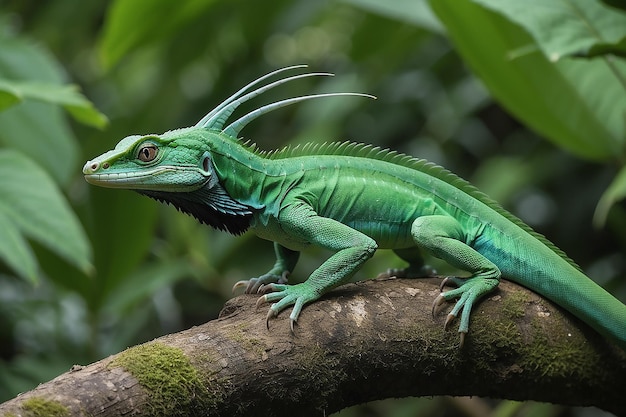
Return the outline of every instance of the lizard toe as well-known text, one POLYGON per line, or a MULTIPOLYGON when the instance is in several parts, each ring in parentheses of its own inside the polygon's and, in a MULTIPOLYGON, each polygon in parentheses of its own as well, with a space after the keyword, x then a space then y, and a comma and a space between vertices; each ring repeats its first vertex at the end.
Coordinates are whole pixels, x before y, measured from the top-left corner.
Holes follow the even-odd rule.
POLYGON ((304 305, 320 297, 310 286, 305 283, 295 285, 277 284, 267 284, 261 289, 265 294, 258 299, 257 306, 264 302, 275 302, 271 306, 266 321, 268 321, 273 317, 277 316, 280 312, 290 306, 294 306, 290 316, 290 327, 292 332, 304 305))
POLYGON ((459 333, 461 334, 461 346, 464 342, 465 336, 468 332, 471 312, 474 305, 479 298, 491 291, 497 286, 497 280, 474 277, 466 279, 451 277, 450 282, 457 284, 461 283, 459 287, 446 292, 442 292, 437 299, 441 298, 447 301, 457 300, 454 306, 448 315, 444 327, 447 328, 454 318, 460 315, 459 333))

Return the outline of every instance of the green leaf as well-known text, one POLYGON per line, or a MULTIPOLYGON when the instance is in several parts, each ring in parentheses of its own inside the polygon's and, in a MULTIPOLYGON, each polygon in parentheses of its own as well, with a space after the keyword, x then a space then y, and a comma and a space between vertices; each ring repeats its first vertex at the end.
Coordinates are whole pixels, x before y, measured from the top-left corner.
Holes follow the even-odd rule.
POLYGON ((0 79, 0 110, 3 110, 26 99, 32 99, 59 105, 63 106, 77 121, 100 128, 104 128, 108 122, 106 116, 98 111, 79 91, 78 87, 74 85, 62 85, 36 81, 17 81, 0 79))
POLYGON ((391 1, 369 0, 342 0, 345 2, 372 12, 378 14, 397 20, 403 21, 436 33, 444 33, 444 28, 428 6, 426 0, 397 0, 391 1))
POLYGON ((556 61, 567 56, 594 56, 602 54, 612 54, 626 56, 626 14, 597 0, 563 0, 559 1, 531 0, 522 1, 512 0, 472 0, 487 8, 501 14, 511 21, 515 22, 524 28, 534 39, 538 46, 551 61, 556 61))
POLYGON ((610 186, 605 191, 601 197, 596 207, 593 220, 594 225, 599 228, 605 224, 610 208, 615 204, 626 197, 626 167, 624 167, 613 180, 610 186))
POLYGON ((78 220, 54 182, 37 164, 20 153, 12 150, 0 150, 0 217, 0 221, 11 225, 2 228, 6 240, 0 250, 4 259, 10 257, 7 263, 20 275, 31 280, 35 279, 34 258, 25 247, 24 241, 25 237, 35 240, 86 273, 90 272, 93 268, 91 264, 91 248, 78 220))
POLYGON ((37 283, 37 261, 28 243, 14 222, 12 222, 7 213, 0 210, 0 258, 20 276, 27 279, 33 283, 37 283))
POLYGON ((555 63, 551 62, 540 52, 532 37, 517 24, 469 0, 431 0, 431 6, 448 30, 449 36, 464 59, 500 103, 529 127, 558 145, 584 158, 598 160, 616 159, 624 151, 626 102, 624 98, 626 63, 622 61, 609 62, 603 59, 583 60, 571 58, 564 58, 555 63))
POLYGON ((65 184, 76 174, 78 162, 78 150, 71 131, 64 118, 61 110, 56 106, 41 102, 29 101, 0 112, 0 144, 19 151, 26 155, 50 173, 58 183, 65 184))
POLYGON ((102 117, 92 113, 88 116, 82 113, 91 106, 73 93, 63 86, 63 71, 51 55, 41 48, 29 41, 19 38, 7 38, 0 31, 0 80, 0 102, 5 110, 0 113, 0 144, 20 151, 35 161, 52 175, 59 184, 66 184, 74 176, 78 167, 78 146, 61 110, 56 103, 64 105, 77 117, 99 124, 102 117), (40 100, 51 101, 55 104, 32 100, 27 100, 13 106, 25 96, 35 96, 40 100))
POLYGON ((103 35, 100 48, 101 56, 104 66, 109 68, 117 64, 122 57, 138 47, 152 44, 174 32, 179 27, 186 24, 192 19, 200 14, 206 8, 210 7, 214 1, 208 0, 188 0, 184 2, 175 2, 168 0, 117 0, 109 6, 104 26, 103 35))
POLYGON ((8 37, 0 31, 0 75, 4 78, 20 80, 36 79, 41 81, 59 84, 63 84, 63 70, 52 55, 38 45, 24 38, 8 37))

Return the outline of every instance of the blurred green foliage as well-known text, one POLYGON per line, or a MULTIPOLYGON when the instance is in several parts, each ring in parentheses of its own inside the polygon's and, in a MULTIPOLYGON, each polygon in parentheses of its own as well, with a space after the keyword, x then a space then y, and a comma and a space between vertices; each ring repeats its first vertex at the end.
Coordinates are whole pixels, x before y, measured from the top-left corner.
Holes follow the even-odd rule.
MULTIPOLYGON (((619 202, 626 194, 625 156, 626 66, 623 57, 626 29, 624 12, 594 0, 572 1, 582 12, 575 15, 565 7, 545 10, 540 0, 525 8, 512 1, 464 0, 374 0, 256 2, 208 0, 144 0, 100 2, 5 0, 0 6, 0 372, 0 400, 7 399, 66 370, 74 363, 86 364, 137 343, 215 318, 235 281, 257 275, 273 264, 272 245, 248 235, 236 238, 199 226, 194 220, 131 192, 91 188, 82 180, 81 167, 86 160, 113 147, 123 136, 190 126, 224 98, 254 78, 282 66, 305 63, 314 70, 335 72, 337 77, 288 84, 243 106, 241 112, 277 99, 313 92, 356 91, 376 95, 379 100, 345 99, 308 103, 268 114, 247 127, 242 134, 266 149, 310 141, 355 140, 388 147, 441 164, 471 181, 560 246, 593 277, 623 300, 626 296, 624 249, 626 242, 626 214, 619 202)), ((444 398, 385 402, 343 412, 350 415, 472 415, 467 407, 509 416, 521 411, 535 415, 559 415, 561 408, 506 402, 496 405, 478 400, 471 405, 444 398)), ((389 253, 379 253, 357 277, 362 279, 402 263, 389 253)), ((304 279, 325 255, 315 250, 304 255, 294 277, 304 279)))

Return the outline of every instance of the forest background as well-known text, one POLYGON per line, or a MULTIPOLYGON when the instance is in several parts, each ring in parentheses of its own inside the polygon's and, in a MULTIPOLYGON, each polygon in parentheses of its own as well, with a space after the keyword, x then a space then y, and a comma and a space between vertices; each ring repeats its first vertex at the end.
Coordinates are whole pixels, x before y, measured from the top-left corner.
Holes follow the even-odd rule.
MULTIPOLYGON (((377 95, 377 101, 342 98, 302 104, 263 116, 242 132, 264 150, 307 142, 351 140, 387 147, 441 164, 467 179, 565 250, 595 280, 626 302, 626 212, 619 202, 626 194, 626 63, 626 14, 616 2, 573 0, 549 7, 541 0, 523 2, 478 0, 399 0, 289 1, 255 2, 208 0, 145 0, 100 2, 0 1, 0 400, 6 400, 69 369, 74 364, 86 364, 136 344, 213 319, 231 294, 232 283, 263 273, 273 262, 272 245, 249 235, 237 238, 199 226, 195 220, 132 192, 93 188, 82 180, 81 168, 85 161, 109 149, 128 134, 155 133, 195 124, 206 112, 249 81, 276 68, 305 63, 314 71, 330 71, 337 76, 286 85, 244 105, 241 112, 281 98, 317 92, 354 91, 377 95)), ((484 409, 545 415, 588 415, 589 411, 543 405, 443 398, 392 400, 345 410, 342 415, 430 416, 434 415, 467 416, 484 409)), ((390 253, 380 252, 355 278, 363 280, 402 263, 390 253)), ((294 276, 303 278, 323 260, 323 251, 306 252, 294 276)))

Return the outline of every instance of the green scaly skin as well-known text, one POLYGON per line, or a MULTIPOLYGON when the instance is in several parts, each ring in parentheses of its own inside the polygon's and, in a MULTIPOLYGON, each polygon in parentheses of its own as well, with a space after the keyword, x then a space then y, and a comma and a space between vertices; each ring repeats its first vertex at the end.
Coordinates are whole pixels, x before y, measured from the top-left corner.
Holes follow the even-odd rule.
POLYGON ((419 252, 425 251, 470 274, 469 278, 454 277, 447 280, 458 288, 442 292, 434 301, 433 310, 443 302, 457 300, 445 323, 460 315, 461 344, 468 330, 471 310, 477 300, 494 289, 502 276, 528 287, 566 309, 626 350, 626 306, 588 278, 555 246, 457 176, 434 164, 370 146, 346 142, 298 147, 270 153, 261 152, 237 139, 238 133, 249 121, 276 108, 320 96, 307 96, 267 105, 239 119, 225 128, 224 123, 239 104, 275 86, 300 77, 325 74, 305 74, 280 80, 250 92, 251 87, 272 75, 299 67, 291 67, 271 73, 248 85, 223 103, 193 127, 169 131, 161 135, 131 136, 124 139, 112 150, 86 163, 83 172, 88 183, 106 187, 131 189, 168 203, 216 228, 238 235, 249 229, 260 237, 274 242, 277 261, 267 274, 234 284, 249 293, 263 293, 258 302, 272 302, 267 320, 293 305, 290 317, 292 328, 305 304, 312 302, 331 289, 346 282, 378 249, 393 249, 410 264, 406 271, 417 271, 423 266, 419 252), (286 279, 296 265, 299 253, 314 244, 335 252, 301 284, 287 285, 286 279))

